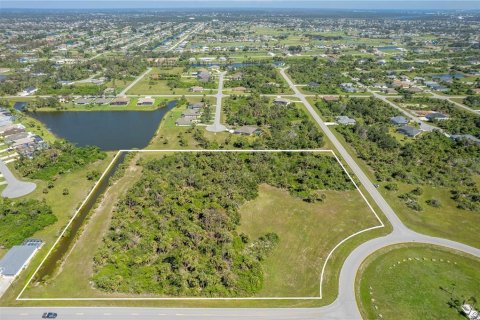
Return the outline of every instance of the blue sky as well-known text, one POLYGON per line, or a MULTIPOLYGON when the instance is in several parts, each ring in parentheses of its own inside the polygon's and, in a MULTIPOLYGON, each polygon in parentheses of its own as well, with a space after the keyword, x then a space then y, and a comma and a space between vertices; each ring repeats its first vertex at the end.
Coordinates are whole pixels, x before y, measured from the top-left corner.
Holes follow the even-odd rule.
POLYGON ((457 1, 447 0, 425 1, 398 1, 376 0, 367 1, 361 0, 347 0, 325 1, 306 0, 298 1, 274 0, 227 0, 221 1, 199 0, 172 0, 168 1, 146 0, 134 1, 102 0, 98 1, 72 0, 63 1, 23 0, 0 0, 0 8, 93 8, 170 8, 174 7, 179 8, 204 7, 240 7, 244 8, 267 7, 292 8, 327 8, 350 9, 480 9, 480 0, 470 1, 457 1))

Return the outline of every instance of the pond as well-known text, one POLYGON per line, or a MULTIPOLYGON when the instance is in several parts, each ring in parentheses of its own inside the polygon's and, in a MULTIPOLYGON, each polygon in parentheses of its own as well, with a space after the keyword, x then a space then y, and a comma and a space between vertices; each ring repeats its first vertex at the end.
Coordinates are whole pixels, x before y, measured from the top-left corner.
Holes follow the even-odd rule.
POLYGON ((382 47, 378 47, 377 49, 382 52, 389 52, 396 51, 400 51, 400 49, 396 46, 384 46, 382 47))
POLYGON ((49 130, 58 137, 63 138, 79 146, 93 145, 97 146, 106 151, 126 149, 141 149, 147 146, 155 133, 162 119, 168 111, 176 105, 177 101, 170 101, 166 107, 158 109, 154 111, 92 111, 76 112, 72 111, 46 112, 37 112, 29 114, 43 123, 44 123, 49 130))

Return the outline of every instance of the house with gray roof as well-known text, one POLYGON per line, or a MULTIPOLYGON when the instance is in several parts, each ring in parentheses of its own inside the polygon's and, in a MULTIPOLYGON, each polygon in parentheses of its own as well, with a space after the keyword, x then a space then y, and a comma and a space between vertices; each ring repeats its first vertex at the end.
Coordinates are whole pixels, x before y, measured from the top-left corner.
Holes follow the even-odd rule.
POLYGON ((349 116, 338 116, 336 117, 336 121, 338 124, 345 125, 354 125, 356 124, 356 120, 348 117, 349 116))
POLYGON ((234 130, 234 134, 246 135, 251 136, 249 135, 259 134, 262 132, 261 129, 255 126, 243 126, 234 130))
POLYGON ((110 98, 100 97, 102 98, 98 98, 95 100, 95 104, 102 105, 107 105, 113 100, 110 98))
POLYGON ((438 120, 438 121, 445 120, 449 119, 448 115, 438 112, 432 112, 434 113, 430 113, 425 116, 429 121, 433 121, 438 120))
POLYGON ((13 246, 5 255, 0 261, 0 276, 6 277, 10 277, 14 278, 26 267, 33 256, 37 251, 44 243, 40 240, 30 239, 32 240, 27 240, 21 245, 17 246, 13 246))
POLYGON ((182 117, 183 118, 178 118, 175 123, 177 127, 178 126, 191 126, 193 122, 191 121, 194 120, 190 118, 186 118, 182 117))
POLYGON ((74 103, 77 105, 85 105, 93 103, 94 99, 92 98, 79 98, 74 101, 74 103))
POLYGON ((401 116, 397 116, 390 118, 390 121, 395 125, 403 125, 401 126, 408 124, 409 122, 405 117, 401 116))
POLYGON ((413 138, 419 135, 422 131, 416 128, 406 125, 397 129, 397 133, 398 132, 407 136, 413 138))
POLYGON ((459 135, 451 135, 450 138, 457 141, 465 141, 479 145, 480 145, 480 139, 472 135, 468 134, 463 134, 459 135))

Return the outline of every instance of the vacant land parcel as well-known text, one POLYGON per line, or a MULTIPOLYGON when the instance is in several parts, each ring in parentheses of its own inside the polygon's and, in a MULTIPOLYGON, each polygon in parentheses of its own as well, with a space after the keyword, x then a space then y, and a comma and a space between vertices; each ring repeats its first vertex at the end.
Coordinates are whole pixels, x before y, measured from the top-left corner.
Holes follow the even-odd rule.
POLYGON ((68 297, 109 298, 127 298, 242 297, 308 297, 319 298, 320 275, 327 256, 339 242, 355 233, 379 225, 375 217, 335 158, 328 153, 240 152, 220 152, 212 153, 141 153, 137 178, 130 180, 136 182, 123 192, 112 213, 112 206, 101 206, 93 215, 82 236, 54 276, 46 282, 28 288, 23 297, 62 298, 68 297), (110 220, 110 225, 99 232, 98 225, 110 220))

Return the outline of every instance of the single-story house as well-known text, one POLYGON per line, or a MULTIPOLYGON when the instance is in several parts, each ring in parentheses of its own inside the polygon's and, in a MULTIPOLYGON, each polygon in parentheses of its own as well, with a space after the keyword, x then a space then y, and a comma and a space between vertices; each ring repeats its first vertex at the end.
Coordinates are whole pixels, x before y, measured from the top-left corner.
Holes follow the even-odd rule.
POLYGON ((259 134, 262 132, 260 128, 253 126, 243 126, 234 130, 234 134, 246 135, 251 136, 249 135, 259 134))
POLYGON ((200 86, 193 86, 188 89, 192 92, 203 92, 204 88, 200 86))
POLYGON ((111 104, 109 103, 113 100, 110 98, 100 97, 95 100, 95 104, 102 105, 106 105, 111 104))
POLYGON ((418 87, 410 87, 404 90, 406 91, 413 94, 418 93, 420 93, 424 91, 420 88, 418 87))
POLYGON ((247 90, 247 88, 240 86, 238 87, 236 87, 232 88, 232 91, 237 92, 246 92, 247 90))
POLYGON ((115 98, 111 101, 110 105, 114 105, 125 106, 130 102, 130 99, 128 97, 124 96, 120 96, 120 97, 115 98))
POLYGON ((338 116, 336 117, 336 121, 338 124, 345 125, 354 125, 356 124, 356 120, 348 117, 349 116, 338 116))
POLYGON ((201 117, 201 111, 198 109, 188 109, 183 112, 182 113, 182 117, 187 118, 193 119, 197 119, 200 115, 201 117))
POLYGON ((439 120, 445 120, 449 119, 448 115, 438 112, 433 112, 431 113, 430 113, 425 116, 429 121, 439 120))
POLYGON ((14 126, 14 127, 8 129, 3 132, 2 135, 6 137, 14 135, 19 133, 23 133, 25 132, 25 128, 21 127, 14 126))
POLYGON ((382 90, 384 91, 383 92, 386 94, 397 94, 398 92, 393 88, 386 88, 382 90))
POLYGON ((31 95, 38 91, 38 89, 32 86, 28 87, 18 94, 21 96, 26 96, 31 95))
POLYGON ((232 76, 232 80, 241 80, 243 78, 243 74, 242 72, 238 72, 233 75, 232 76))
POLYGON ((273 103, 276 105, 284 105, 286 106, 290 104, 291 102, 290 100, 280 97, 278 97, 274 99, 273 103))
POLYGON ((31 259, 37 251, 44 243, 40 240, 31 239, 24 241, 22 245, 14 246, 6 253, 0 261, 0 276, 9 277, 13 280, 28 264, 31 259))
POLYGON ((9 125, 0 126, 0 134, 2 134, 2 135, 7 131, 13 128, 21 128, 25 129, 25 127, 23 125, 19 124, 7 124, 9 125))
POLYGON ((154 104, 155 100, 152 98, 148 96, 147 97, 141 98, 139 98, 137 102, 137 106, 152 106, 154 104))
POLYGON ((465 134, 461 135, 451 135, 450 138, 457 141, 462 140, 463 140, 474 143, 480 145, 480 139, 479 139, 472 135, 468 134, 465 134))
POLYGON ((308 83, 308 87, 316 88, 320 86, 319 85, 317 82, 312 82, 314 81, 308 83))
POLYGON ((326 102, 333 101, 339 101, 340 98, 337 96, 323 96, 323 100, 326 102))
POLYGON ((13 107, 15 110, 22 111, 26 108, 27 104, 27 102, 22 102, 18 101, 16 102, 15 102, 13 107))
POLYGON ((79 105, 85 105, 93 103, 94 99, 92 98, 79 98, 74 101, 74 104, 79 105))
POLYGON ((182 118, 177 119, 175 123, 177 127, 178 126, 188 126, 192 125, 192 120, 194 120, 190 118, 186 118, 182 117, 182 118))
POLYGON ((25 132, 20 132, 12 134, 8 136, 5 136, 5 140, 4 138, 5 143, 9 144, 15 141, 16 141, 29 137, 29 133, 24 131, 25 132))
POLYGON ((189 109, 196 110, 200 110, 204 108, 205 104, 202 102, 196 102, 198 103, 189 104, 187 108, 189 109))
POLYGON ((206 82, 210 81, 211 76, 210 72, 203 70, 197 74, 197 78, 202 82, 206 82))
POLYGON ((416 128, 406 125, 397 129, 397 132, 413 138, 419 135, 422 131, 416 128))
POLYGON ((390 120, 393 124, 398 125, 402 125, 402 126, 407 124, 410 122, 405 117, 401 116, 396 116, 391 118, 390 119, 390 120))
POLYGON ((356 91, 357 90, 353 87, 353 83, 341 83, 340 86, 345 92, 351 93, 355 93, 356 91))

